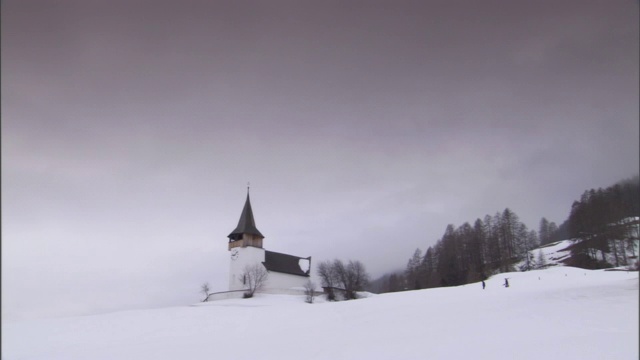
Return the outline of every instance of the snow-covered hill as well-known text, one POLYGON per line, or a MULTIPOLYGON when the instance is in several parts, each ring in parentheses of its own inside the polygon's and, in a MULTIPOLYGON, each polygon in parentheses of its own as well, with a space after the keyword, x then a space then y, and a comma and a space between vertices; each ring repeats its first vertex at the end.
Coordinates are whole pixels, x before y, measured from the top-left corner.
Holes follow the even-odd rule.
POLYGON ((537 249, 531 251, 533 258, 537 260, 537 256, 540 252, 543 254, 546 266, 553 266, 562 265, 562 262, 570 257, 570 250, 566 249, 574 243, 570 240, 563 240, 544 245, 537 249))
MULTIPOLYGON (((540 267, 545 268, 555 266, 563 266, 571 256, 571 252, 570 247, 576 243, 572 240, 563 240, 540 246, 540 247, 530 251, 530 257, 534 262, 533 267, 536 268, 540 267), (539 258, 541 252, 544 259, 544 265, 539 265, 539 258)), ((635 240, 633 253, 628 254, 628 265, 623 267, 635 268, 634 267, 637 261, 637 256, 640 245, 640 241, 635 240)), ((605 254, 608 264, 615 264, 615 256, 610 252, 605 254)), ((525 259, 513 265, 515 269, 523 269, 526 261, 525 259)), ((598 260, 602 257, 602 253, 598 250, 596 252, 598 260)))
POLYGON ((63 359, 428 359, 625 359, 638 359, 638 272, 590 270, 557 266, 544 270, 500 274, 488 280, 485 291, 479 284, 377 295, 356 301, 305 303, 302 297, 265 295, 250 299, 227 300, 173 308, 127 311, 90 316, 2 323, 2 360, 63 359), (509 278, 510 288, 503 287, 504 278, 509 278))

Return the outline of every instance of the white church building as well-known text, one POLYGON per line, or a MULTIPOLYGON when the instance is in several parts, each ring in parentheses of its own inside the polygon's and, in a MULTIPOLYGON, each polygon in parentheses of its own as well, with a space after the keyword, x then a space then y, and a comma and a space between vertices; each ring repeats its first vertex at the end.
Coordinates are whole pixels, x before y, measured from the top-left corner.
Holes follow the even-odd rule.
POLYGON ((230 253, 229 282, 229 291, 226 298, 239 296, 248 288, 245 274, 248 267, 259 265, 264 267, 268 274, 265 284, 259 292, 264 293, 287 294, 301 294, 311 275, 311 257, 300 257, 266 250, 263 246, 265 236, 256 227, 248 190, 247 188, 247 197, 237 226, 228 236, 228 249, 230 253))

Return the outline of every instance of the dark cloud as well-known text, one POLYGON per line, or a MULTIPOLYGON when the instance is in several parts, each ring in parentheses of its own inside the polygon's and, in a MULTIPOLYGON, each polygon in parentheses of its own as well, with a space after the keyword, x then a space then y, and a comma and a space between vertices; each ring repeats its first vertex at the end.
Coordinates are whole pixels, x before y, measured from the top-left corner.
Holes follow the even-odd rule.
POLYGON ((638 2, 568 1, 297 2, 211 1, 167 2, 23 1, 2 3, 2 85, 3 281, 3 313, 12 316, 45 315, 194 302, 200 282, 210 280, 214 289, 226 289, 226 236, 236 223, 244 200, 245 182, 251 181, 255 218, 270 250, 314 256, 315 261, 335 257, 361 259, 375 275, 403 266, 416 247, 424 249, 439 239, 448 223, 457 225, 509 207, 534 229, 542 215, 559 223, 566 218, 572 201, 585 189, 607 185, 638 172, 638 2), (24 303, 40 288, 53 301, 24 303), (77 295, 105 291, 113 296, 77 295))

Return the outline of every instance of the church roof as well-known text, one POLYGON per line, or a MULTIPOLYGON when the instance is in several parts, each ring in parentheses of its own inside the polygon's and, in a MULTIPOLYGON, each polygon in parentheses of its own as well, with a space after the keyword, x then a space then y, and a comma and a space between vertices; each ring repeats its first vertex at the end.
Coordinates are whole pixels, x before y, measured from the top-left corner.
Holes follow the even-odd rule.
POLYGON ((303 276, 309 276, 308 273, 303 271, 299 264, 299 260, 303 259, 306 260, 310 260, 307 258, 303 258, 291 255, 274 252, 265 250, 265 260, 263 264, 268 271, 272 271, 289 274, 303 276))
POLYGON ((245 204, 243 209, 237 226, 228 236, 229 238, 234 239, 239 238, 239 235, 246 234, 256 235, 265 238, 256 227, 249 196, 249 194, 247 191, 247 196, 245 204))

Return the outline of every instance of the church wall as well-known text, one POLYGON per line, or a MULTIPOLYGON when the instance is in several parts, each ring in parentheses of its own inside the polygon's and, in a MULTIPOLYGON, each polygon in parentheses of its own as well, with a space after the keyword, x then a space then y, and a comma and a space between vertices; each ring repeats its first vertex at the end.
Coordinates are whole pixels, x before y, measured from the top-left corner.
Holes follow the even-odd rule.
POLYGON ((246 267, 258 264, 262 265, 265 260, 265 250, 262 248, 251 247, 243 247, 237 248, 239 254, 236 260, 230 259, 229 286, 229 290, 241 290, 246 288, 242 281, 242 275, 246 267))
POLYGON ((300 276, 287 274, 283 273, 273 272, 269 272, 267 283, 264 290, 271 289, 288 289, 294 287, 303 287, 309 281, 309 277, 300 276))

